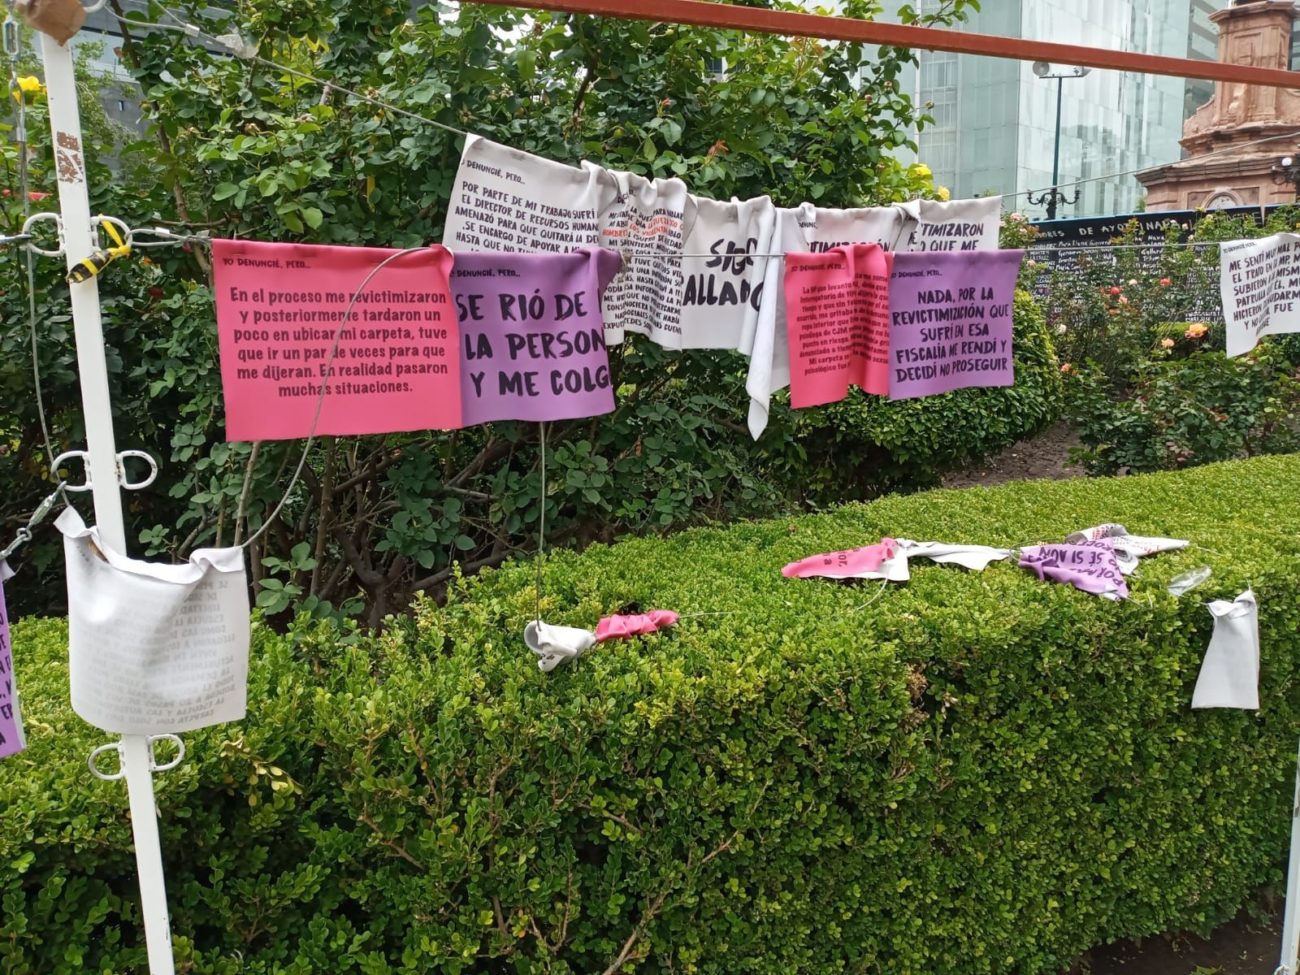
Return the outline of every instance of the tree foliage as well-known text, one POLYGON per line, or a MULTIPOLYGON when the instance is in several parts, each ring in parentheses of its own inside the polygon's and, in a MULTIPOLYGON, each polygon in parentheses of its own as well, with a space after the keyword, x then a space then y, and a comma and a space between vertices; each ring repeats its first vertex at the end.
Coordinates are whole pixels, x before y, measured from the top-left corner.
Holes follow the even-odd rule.
MULTIPOLYGON (((912 59, 910 51, 486 7, 347 3, 338 0, 258 0, 241 6, 239 18, 207 19, 213 8, 130 10, 120 53, 141 84, 150 132, 139 143, 118 145, 113 179, 102 167, 92 173, 96 209, 143 227, 162 221, 216 235, 405 247, 438 239, 465 129, 569 163, 584 158, 654 176, 682 176, 696 192, 722 198, 770 193, 779 204, 862 205, 930 194, 928 169, 903 165, 892 156, 927 119, 900 83, 912 59), (255 43, 259 59, 241 60, 172 29, 185 20, 216 36, 237 29, 255 43)), ((541 499, 537 427, 504 422, 455 432, 326 440, 316 443, 286 509, 251 554, 261 605, 275 612, 300 601, 321 614, 365 607, 371 622, 449 579, 457 562, 467 571, 495 565, 530 545, 544 504, 552 542, 577 542, 780 510, 806 493, 809 431, 778 401, 769 431, 756 446, 744 432, 744 360, 730 353, 677 355, 635 340, 611 354, 618 409, 600 420, 553 424, 546 497, 541 499)), ((120 447, 147 448, 165 464, 157 488, 128 498, 131 528, 150 554, 178 557, 200 544, 229 544, 253 534, 280 499, 303 445, 224 443, 209 264, 202 246, 114 266, 101 280, 120 447)), ((59 450, 81 440, 64 286, 48 260, 39 269, 41 353, 59 450)), ((6 473, 18 487, 2 514, 16 521, 46 488, 32 413, 22 402, 5 405, 6 473)), ((21 367, 26 332, 19 261, 2 256, 3 343, 15 390, 32 391, 21 367)), ((901 19, 936 25, 957 23, 975 0, 950 0, 926 14, 903 6, 901 19)), ((869 429, 837 435, 836 448, 879 453, 869 429)), ((851 0, 841 12, 870 18, 883 12, 873 0, 851 0)), ((41 188, 49 189, 47 146, 35 161, 41 188)), ((940 403, 930 421, 946 424, 940 403)))

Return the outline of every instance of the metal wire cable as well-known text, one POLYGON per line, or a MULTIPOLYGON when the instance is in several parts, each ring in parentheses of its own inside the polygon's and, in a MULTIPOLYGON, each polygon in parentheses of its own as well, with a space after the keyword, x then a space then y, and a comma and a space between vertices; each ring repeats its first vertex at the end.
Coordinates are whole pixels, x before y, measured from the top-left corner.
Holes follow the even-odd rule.
POLYGON ((423 246, 401 250, 390 255, 374 267, 370 271, 354 291, 345 312, 338 325, 329 355, 323 369, 321 384, 309 432, 297 465, 286 489, 279 501, 256 531, 239 547, 248 548, 265 534, 289 500, 305 467, 316 433, 331 377, 330 372, 345 329, 360 296, 380 271, 393 262, 405 256, 422 252, 429 248, 423 246))

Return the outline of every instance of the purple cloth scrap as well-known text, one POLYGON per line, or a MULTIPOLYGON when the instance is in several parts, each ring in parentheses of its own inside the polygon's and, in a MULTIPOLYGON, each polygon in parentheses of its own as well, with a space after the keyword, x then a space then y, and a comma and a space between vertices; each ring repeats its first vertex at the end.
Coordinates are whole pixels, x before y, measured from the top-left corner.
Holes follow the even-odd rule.
POLYGON ((22 751, 26 746, 19 712, 16 686, 13 668, 7 611, 4 598, 3 580, 6 574, 6 565, 0 561, 0 758, 8 757, 22 751))
POLYGON ((1101 540, 1032 546, 1022 549, 1019 565, 1032 571, 1041 579, 1067 583, 1085 592, 1116 598, 1128 598, 1128 588, 1117 561, 1113 539, 1105 538, 1101 540))

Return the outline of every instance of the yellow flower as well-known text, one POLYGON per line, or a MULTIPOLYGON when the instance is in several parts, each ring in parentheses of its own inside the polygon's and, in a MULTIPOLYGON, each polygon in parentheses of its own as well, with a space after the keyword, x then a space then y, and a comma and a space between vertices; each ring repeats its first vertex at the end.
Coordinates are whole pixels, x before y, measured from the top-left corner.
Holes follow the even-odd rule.
POLYGON ((1185 331, 1184 336, 1189 339, 1198 339, 1205 335, 1208 331, 1208 325, 1201 323, 1192 323, 1185 331))
POLYGON ((950 190, 945 186, 941 186, 937 187, 936 194, 937 198, 942 202, 946 202, 950 200, 951 196, 950 190))
POLYGON ((920 178, 926 179, 932 177, 932 171, 926 164, 917 162, 911 166, 911 170, 912 174, 920 178))
POLYGON ((1174 339, 1166 337, 1167 338, 1162 339, 1160 344, 1162 348, 1168 349, 1174 347, 1175 343, 1174 339))
POLYGON ((45 88, 40 79, 34 76, 25 76, 17 78, 17 88, 12 91, 13 98, 17 101, 21 101, 25 95, 37 96, 45 93, 45 88))

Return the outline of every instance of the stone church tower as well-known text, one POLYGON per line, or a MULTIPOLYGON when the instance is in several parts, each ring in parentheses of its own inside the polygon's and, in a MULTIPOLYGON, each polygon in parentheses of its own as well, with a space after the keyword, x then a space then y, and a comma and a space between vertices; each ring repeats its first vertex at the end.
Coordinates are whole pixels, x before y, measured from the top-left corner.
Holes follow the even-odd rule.
MULTIPOLYGON (((1192 158, 1211 151, 1230 150, 1207 159, 1191 159, 1146 170, 1136 176, 1147 190, 1147 211, 1287 203, 1297 200, 1298 184, 1274 181, 1274 171, 1283 157, 1292 157, 1300 165, 1300 80, 1296 89, 1282 89, 1236 83, 1217 82, 1214 97, 1185 122, 1181 144, 1192 158), (1259 145, 1245 145, 1256 140, 1294 132, 1296 139, 1281 138, 1259 145)), ((1236 0, 1230 7, 1210 15, 1219 28, 1218 61, 1281 69, 1289 69, 1293 23, 1300 12, 1291 0, 1236 0)))

